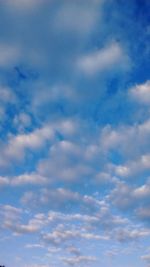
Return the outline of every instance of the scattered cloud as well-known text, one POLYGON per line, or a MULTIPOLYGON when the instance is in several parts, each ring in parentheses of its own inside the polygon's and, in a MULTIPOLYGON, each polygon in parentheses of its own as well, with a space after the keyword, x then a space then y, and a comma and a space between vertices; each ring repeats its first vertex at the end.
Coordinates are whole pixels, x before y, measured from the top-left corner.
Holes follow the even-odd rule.
POLYGON ((26 184, 44 185, 45 184, 49 183, 49 181, 47 177, 44 177, 39 175, 35 173, 30 173, 32 174, 26 174, 20 175, 10 180, 12 181, 10 183, 14 186, 22 186, 26 184))
POLYGON ((128 55, 125 55, 120 45, 119 44, 114 42, 114 43, 111 44, 103 48, 98 51, 93 52, 88 54, 88 55, 83 56, 79 59, 77 64, 78 68, 86 74, 89 75, 98 74, 96 73, 103 72, 109 70, 115 70, 119 64, 119 69, 126 67, 128 66, 129 60, 127 56, 128 55))
POLYGON ((128 256, 128 265, 137 266, 142 266, 141 258, 149 265, 149 252, 146 248, 150 238, 150 131, 150 111, 149 107, 150 99, 148 31, 149 15, 148 1, 121 1, 89 0, 63 1, 43 0, 0 0, 0 152, 0 187, 1 197, 0 214, 1 218, 0 233, 0 249, 5 266, 14 265, 27 267, 88 266, 123 266, 128 256))
POLYGON ((142 104, 144 104, 149 105, 150 101, 150 81, 146 81, 145 83, 141 84, 135 86, 129 90, 129 94, 133 99, 142 104))
POLYGON ((88 264, 90 262, 95 262, 96 260, 96 258, 95 257, 87 256, 75 256, 77 257, 67 258, 62 258, 63 261, 69 265, 74 266, 72 265, 81 264, 88 264))
POLYGON ((11 161, 19 160, 24 159, 26 149, 27 150, 37 150, 41 148, 45 145, 47 141, 51 140, 53 137, 53 131, 50 127, 46 125, 41 128, 37 129, 30 133, 26 133, 15 135, 10 135, 8 138, 8 143, 3 146, 1 156, 2 160, 0 160, 3 163, 0 165, 9 165, 11 161))

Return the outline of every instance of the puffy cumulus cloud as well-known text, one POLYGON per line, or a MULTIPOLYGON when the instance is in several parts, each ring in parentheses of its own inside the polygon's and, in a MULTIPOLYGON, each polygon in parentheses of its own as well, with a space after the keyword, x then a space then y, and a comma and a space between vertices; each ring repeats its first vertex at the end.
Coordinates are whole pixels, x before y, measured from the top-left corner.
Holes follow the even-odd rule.
POLYGON ((133 217, 133 214, 135 218, 141 221, 149 223, 150 217, 149 209, 150 201, 150 186, 149 179, 147 179, 147 181, 140 186, 134 185, 129 185, 125 182, 118 181, 116 187, 111 192, 108 197, 113 204, 115 206, 120 210, 123 212, 127 211, 125 212, 132 214, 133 217))
POLYGON ((104 171, 97 173, 95 177, 95 180, 96 184, 102 185, 106 185, 107 186, 112 184, 116 184, 117 180, 118 179, 114 176, 112 176, 109 172, 105 172, 104 171))
POLYGON ((15 135, 10 133, 6 138, 6 142, 2 142, 0 162, 1 167, 5 169, 13 163, 21 162, 24 166, 26 158, 27 160, 31 154, 36 157, 40 153, 46 149, 47 152, 44 158, 40 157, 37 161, 37 165, 35 171, 24 171, 19 172, 19 175, 11 175, 7 177, 10 181, 10 185, 43 184, 51 182, 55 184, 57 181, 76 182, 76 183, 81 182, 88 177, 92 179, 93 175, 97 173, 94 166, 98 166, 103 159, 98 142, 97 137, 94 135, 93 139, 87 132, 87 139, 85 143, 85 137, 84 130, 88 130, 86 124, 81 125, 82 121, 67 119, 62 119, 53 121, 31 131, 22 130, 25 126, 21 125, 30 123, 30 119, 22 112, 15 120, 19 128, 19 133, 15 135), (78 134, 79 139, 75 139, 78 134))
POLYGON ((51 223, 57 222, 58 223, 66 224, 70 223, 72 225, 78 223, 84 227, 84 229, 90 230, 91 235, 97 228, 97 232, 101 232, 101 237, 98 238, 104 240, 109 240, 109 233, 111 230, 119 226, 125 227, 123 226, 129 223, 129 222, 126 218, 111 214, 111 211, 107 209, 102 205, 99 210, 99 211, 93 214, 81 213, 68 214, 57 212, 52 212, 52 211, 48 213, 48 221, 51 223), (103 229, 105 229, 106 230, 105 235, 103 235, 103 229))
MULTIPOLYGON (((6 214, 6 216, 3 216, 2 225, 4 229, 10 230, 13 234, 17 235, 38 233, 41 237, 45 245, 53 245, 58 247, 58 248, 62 247, 65 243, 69 245, 71 241, 73 245, 75 241, 83 240, 90 241, 94 240, 98 242, 108 242, 112 239, 121 242, 127 242, 146 237, 150 235, 149 230, 144 228, 139 228, 135 225, 131 225, 127 220, 122 219, 117 216, 112 217, 112 219, 108 213, 105 217, 99 214, 93 216, 78 214, 66 215, 62 213, 56 212, 50 212, 47 214, 39 213, 30 218, 26 224, 21 223, 23 212, 22 210, 19 210, 14 207, 5 206, 1 208, 6 214), (53 225, 51 232, 47 230, 49 225, 53 225), (106 229, 103 233, 103 229, 106 222, 107 226, 106 229), (76 223, 80 221, 80 224, 76 223), (102 227, 100 232, 100 226, 102 227), (90 226, 94 228, 88 227, 90 226)), ((76 256, 80 256, 80 253, 72 247, 68 247, 68 251, 76 256)), ((35 246, 29 246, 29 248, 43 247, 43 243, 35 246)), ((26 216, 29 216, 28 212, 26 216)), ((104 213, 104 211, 101 212, 104 213)))
MULTIPOLYGON (((83 195, 75 191, 71 191, 70 189, 62 188, 63 187, 58 188, 54 188, 53 187, 49 188, 44 188, 35 192, 36 191, 29 191, 25 192, 21 199, 21 201, 27 208, 29 204, 31 209, 35 208, 38 209, 45 208, 46 210, 50 209, 59 211, 60 210, 66 211, 71 209, 74 207, 75 210, 79 212, 81 210, 80 209, 84 212, 88 214, 94 214, 98 211, 102 209, 104 210, 105 204, 98 199, 94 198, 93 196, 83 195)), ((83 219, 83 217, 77 216, 66 216, 67 219, 83 219)), ((53 219, 53 215, 57 217, 56 214, 52 214, 52 221, 53 219)), ((92 220, 93 219, 89 217, 89 221, 90 219, 92 220)), ((88 221, 88 217, 87 215, 87 219, 88 221)))
POLYGON ((73 229, 68 230, 60 229, 62 230, 57 229, 51 233, 49 233, 43 234, 42 238, 44 242, 46 242, 48 244, 52 244, 56 246, 58 246, 65 243, 69 243, 68 242, 76 239, 76 240, 80 239, 79 240, 85 239, 86 240, 108 240, 108 237, 89 233, 84 231, 83 233, 82 229, 81 227, 80 231, 76 230, 71 230, 73 229))
POLYGON ((100 144, 104 151, 114 150, 119 152, 121 153, 129 159, 134 157, 135 158, 139 155, 141 155, 141 153, 148 152, 150 144, 149 141, 150 126, 150 122, 149 119, 141 123, 134 123, 136 124, 130 126, 128 125, 121 125, 117 127, 116 128, 109 125, 105 126, 101 131, 100 140, 100 144))
POLYGON ((92 142, 89 146, 85 144, 85 151, 82 151, 79 142, 75 141, 77 133, 83 138, 83 128, 85 127, 80 127, 81 122, 78 122, 78 120, 64 119, 53 120, 38 128, 30 129, 26 129, 31 122, 31 119, 28 114, 22 113, 14 118, 13 123, 16 125, 19 132, 16 135, 11 133, 6 136, 6 141, 2 142, 1 150, 0 165, 5 167, 13 162, 23 160, 29 151, 34 153, 43 149, 48 145, 47 150, 48 150, 51 144, 51 146, 48 158, 42 159, 37 167, 37 171, 42 175, 47 172, 49 173, 49 176, 60 176, 55 174, 55 172, 59 172, 61 168, 61 165, 64 170, 64 176, 62 170, 61 176, 63 177, 67 176, 67 179, 69 179, 69 175, 78 177, 78 172, 84 175, 91 171, 89 166, 88 168, 86 161, 93 161, 97 154, 98 150, 96 146, 92 142), (76 174, 72 171, 70 165, 70 170, 65 169, 65 164, 69 166, 69 164, 76 158, 77 161, 76 174), (84 159, 85 163, 80 165, 79 161, 83 154, 84 159), (60 169, 55 166, 58 164, 60 165, 60 169))
POLYGON ((71 214, 67 214, 60 212, 49 211, 48 214, 48 220, 50 223, 57 222, 61 223, 76 222, 80 222, 84 224, 88 224, 97 223, 99 222, 99 218, 98 217, 84 214, 77 213, 71 214))
POLYGON ((26 173, 16 176, 11 176, 13 177, 7 176, 9 177, 1 176, 0 179, 0 185, 1 187, 5 186, 9 186, 16 187, 27 185, 43 185, 43 186, 50 183, 52 181, 46 177, 42 176, 37 173, 26 173))
POLYGON ((54 135, 53 131, 50 126, 47 125, 35 130, 29 133, 25 133, 16 135, 10 135, 8 138, 7 143, 3 145, 1 153, 1 160, 0 158, 1 165, 9 165, 11 161, 19 160, 24 159, 26 149, 27 150, 35 151, 42 148, 46 143, 48 141, 52 140, 54 135))
POLYGON ((142 228, 144 229, 139 228, 139 230, 137 226, 137 228, 134 229, 134 228, 117 229, 116 232, 114 230, 113 234, 116 234, 116 239, 120 242, 126 242, 135 241, 140 238, 142 238, 149 237, 150 235, 150 230, 148 229, 142 228))
POLYGON ((9 205, 1 205, 1 215, 4 219, 5 220, 7 221, 12 220, 14 221, 15 220, 22 214, 22 209, 20 209, 20 208, 9 205))
POLYGON ((129 96, 133 98, 135 100, 142 104, 144 104, 149 105, 150 103, 150 81, 146 81, 145 83, 141 84, 135 86, 129 90, 129 96))
POLYGON ((127 161, 124 165, 122 164, 123 165, 117 164, 119 165, 112 164, 108 164, 108 167, 109 171, 113 173, 119 177, 125 178, 130 177, 135 177, 141 175, 150 170, 150 163, 149 165, 150 154, 144 154, 142 155, 141 155, 137 158, 135 160, 131 160, 127 161))
MULTIPOLYGON (((104 229, 109 233, 113 228, 117 228, 118 226, 122 226, 129 223, 127 219, 118 215, 112 213, 108 205, 104 201, 100 201, 90 196, 82 196, 77 193, 71 192, 67 190, 62 189, 52 190, 46 190, 42 191, 42 194, 38 192, 37 194, 30 192, 26 192, 22 199, 22 201, 25 207, 29 207, 29 203, 31 211, 34 205, 36 210, 42 207, 47 210, 52 209, 48 213, 47 220, 50 224, 55 225, 59 223, 63 225, 82 225, 86 229, 92 231, 91 236, 92 238, 93 231, 97 230, 98 232, 104 229), (72 209, 73 206, 77 213, 68 213, 68 211, 72 209), (60 209, 64 211, 64 213, 60 212, 60 209)), ((98 239, 109 240, 109 235, 103 235, 103 230, 101 233, 101 238, 99 235, 98 239)))
POLYGON ((32 234, 37 232, 44 227, 47 223, 44 214, 36 214, 33 218, 28 220, 28 223, 25 224, 20 221, 22 221, 22 217, 26 215, 26 214, 14 207, 9 207, 6 206, 2 207, 2 215, 3 213, 2 225, 3 229, 5 229, 10 230, 13 234, 17 235, 28 234, 32 234))
POLYGON ((136 188, 133 192, 134 196, 140 199, 144 199, 149 198, 150 194, 150 179, 148 179, 146 183, 141 186, 136 188))
POLYGON ((79 134, 80 124, 77 120, 76 120, 72 118, 73 119, 63 119, 56 122, 55 122, 54 126, 56 130, 56 131, 60 132, 66 139, 69 139, 70 136, 74 136, 75 137, 78 132, 79 134))
MULTIPOLYGON (((150 121, 147 114, 149 101, 149 81, 139 85, 138 80, 147 80, 145 67, 142 71, 137 67, 144 61, 140 52, 140 62, 137 62, 138 40, 146 23, 146 11, 134 5, 136 1, 123 4, 124 10, 120 4, 113 1, 97 0, 56 1, 50 0, 1 0, 0 5, 0 70, 0 107, 1 123, 0 132, 1 136, 0 149, 0 184, 1 196, 3 205, 0 206, 1 223, 0 230, 2 237, 0 246, 4 257, 8 258, 6 251, 11 250, 15 258, 17 244, 21 258, 26 262, 28 257, 31 263, 25 263, 29 267, 47 266, 49 261, 55 266, 76 265, 97 265, 107 266, 111 264, 106 258, 105 253, 111 246, 128 249, 136 244, 138 253, 142 253, 139 248, 141 244, 145 246, 148 242, 150 237, 149 225, 150 187, 149 179, 150 163, 150 121), (134 10, 144 18, 144 23, 140 21, 140 16, 133 19, 134 10), (133 114, 137 106, 137 102, 144 104, 138 106, 138 112, 133 114), (130 30, 127 34, 122 30, 122 26, 130 30), (93 262, 97 254, 100 262, 93 262), (136 82, 136 73, 141 73, 136 82), (6 241, 7 237, 12 239, 11 243, 6 241), (129 16, 132 21, 130 28, 129 16), (32 261, 40 263, 34 265, 32 261), (138 84, 132 88, 132 84, 138 84), (134 38, 137 33, 138 38, 134 38)), ((119 254, 115 264, 120 267, 124 261, 123 255, 119 254)), ((15 266, 16 262, 10 263, 15 266)))
POLYGON ((80 57, 77 63, 78 68, 86 74, 89 75, 98 74, 96 73, 103 72, 109 70, 113 70, 113 71, 117 69, 117 66, 119 66, 119 69, 124 68, 128 68, 129 63, 129 59, 127 55, 123 52, 123 50, 119 44, 114 42, 114 43, 111 44, 98 51, 90 53, 91 54, 85 55, 80 57))
POLYGON ((49 176, 53 178, 54 177, 58 179, 59 180, 72 182, 73 181, 79 181, 82 177, 86 177, 92 174, 94 171, 93 166, 92 168, 94 158, 96 157, 97 151, 96 151, 93 146, 93 152, 91 147, 87 145, 82 145, 75 142, 71 142, 66 140, 61 140, 63 141, 58 142, 51 147, 50 150, 49 157, 39 162, 37 169, 40 174, 49 176), (91 154, 90 151, 90 147, 91 149, 91 154), (59 168, 56 167, 59 166, 59 168))
POLYGON ((32 223, 26 224, 28 225, 20 224, 13 224, 9 222, 5 222, 3 226, 3 227, 12 231, 14 235, 15 234, 32 234, 38 231, 39 231, 40 227, 41 226, 32 223))
POLYGON ((114 169, 115 174, 120 177, 127 177, 131 175, 131 168, 127 165, 111 165, 111 168, 114 169))
POLYGON ((22 198, 22 203, 23 203, 28 206, 29 203, 33 203, 31 204, 35 207, 47 206, 45 207, 50 208, 56 209, 65 208, 68 206, 75 204, 79 204, 80 202, 81 197, 79 193, 68 190, 64 188, 59 188, 55 189, 51 188, 49 189, 43 189, 39 192, 35 192, 29 191, 24 194, 22 198))
MULTIPOLYGON (((42 240, 46 246, 51 245, 57 248, 67 247, 67 251, 77 257, 82 255, 82 250, 77 250, 75 246, 79 241, 89 242, 90 241, 93 245, 96 241, 96 244, 100 244, 101 242, 105 242, 107 246, 113 239, 113 242, 118 242, 122 243, 127 244, 134 242, 138 242, 150 236, 150 232, 148 228, 145 228, 127 221, 122 224, 118 223, 114 226, 110 220, 110 227, 105 229, 103 232, 102 220, 104 219, 100 218, 96 228, 90 228, 85 225, 87 224, 78 224, 74 216, 74 220, 69 221, 64 217, 63 225, 61 220, 58 219, 57 226, 55 229, 50 232, 46 232, 42 234, 42 240), (102 226, 101 232, 100 230, 100 226, 102 226), (72 244, 71 246, 70 248, 70 244, 72 244)), ((109 217, 105 218, 108 223, 109 217)), ((60 214, 58 214, 58 215, 60 219, 60 214)))
POLYGON ((123 182, 118 182, 117 186, 112 191, 109 197, 115 206, 116 206, 120 209, 124 210, 133 209, 134 205, 136 205, 137 201, 136 203, 137 198, 136 200, 133 195, 133 191, 132 187, 130 187, 127 183, 123 182))
POLYGON ((47 221, 48 222, 46 217, 45 214, 41 213, 37 213, 37 214, 31 216, 28 212, 27 210, 23 210, 19 208, 13 207, 15 206, 5 205, 1 205, 1 209, 0 214, 2 219, 1 222, 1 228, 4 230, 8 230, 14 235, 31 234, 39 232, 39 231, 47 225, 47 221), (26 223, 22 221, 24 221, 24 218, 27 222, 26 223))
POLYGON ((15 154, 20 156, 20 153, 18 153, 26 148, 36 149, 41 147, 44 143, 47 140, 51 139, 53 136, 53 132, 49 126, 46 126, 40 129, 37 129, 32 132, 28 134, 23 134, 15 136, 11 136, 9 142, 7 149, 8 152, 7 152, 9 156, 9 150, 14 156, 15 154))
MULTIPOLYGON (((148 237, 150 233, 148 229, 139 227, 138 225, 133 225, 127 220, 115 215, 109 214, 112 210, 108 210, 101 202, 101 211, 93 216, 84 214, 72 214, 49 211, 48 213, 38 213, 31 217, 31 215, 28 211, 26 214, 26 223, 22 223, 23 218, 25 215, 24 210, 20 210, 14 207, 4 206, 1 208, 7 212, 15 214, 15 217, 10 216, 6 218, 3 218, 2 223, 3 229, 9 230, 15 235, 21 236, 22 235, 29 235, 33 234, 40 237, 40 244, 31 244, 25 247, 28 248, 41 249, 45 250, 47 248, 48 253, 56 253, 57 256, 60 257, 60 249, 64 255, 71 253, 74 257, 65 257, 76 259, 75 264, 78 264, 80 260, 84 265, 84 257, 82 253, 82 249, 77 249, 76 246, 77 242, 83 242, 90 246, 93 244, 101 244, 103 241, 107 244, 113 240, 113 242, 120 242, 125 244, 129 242, 136 241, 148 237)), ((91 256, 88 254, 90 258, 95 256, 91 256)))
POLYGON ((14 186, 22 186, 27 184, 38 185, 44 185, 49 183, 49 179, 46 177, 41 176, 35 173, 29 173, 31 174, 25 173, 27 174, 23 174, 15 177, 11 179, 10 184, 14 186))
MULTIPOLYGON (((38 0, 20 0, 5 0, 7 1, 2 0, 0 4, 1 8, 1 22, 5 27, 7 33, 3 39, 5 41, 1 48, 1 58, 0 63, 1 67, 11 67, 22 64, 29 65, 40 71, 40 73, 50 73, 52 69, 56 69, 60 72, 71 68, 78 53, 84 46, 86 41, 93 32, 95 32, 95 27, 100 20, 102 7, 104 0, 98 1, 84 1, 78 0, 76 3, 68 1, 38 0), (70 34, 70 38, 68 40, 68 34, 70 34), (70 45, 70 49, 66 48, 70 45), (8 16, 9 20, 6 19, 8 16)), ((1 29, 1 33, 3 34, 3 29, 1 29)))
POLYGON ((1 222, 1 228, 7 228, 6 225, 14 225, 20 220, 21 216, 23 213, 22 209, 14 207, 15 206, 7 205, 1 205, 1 207, 0 214, 2 219, 1 222))

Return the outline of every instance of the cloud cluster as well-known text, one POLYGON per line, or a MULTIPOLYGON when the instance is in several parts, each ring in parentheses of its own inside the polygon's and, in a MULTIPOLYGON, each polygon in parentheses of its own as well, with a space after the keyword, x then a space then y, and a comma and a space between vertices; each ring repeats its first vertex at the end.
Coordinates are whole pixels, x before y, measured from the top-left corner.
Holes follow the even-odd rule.
POLYGON ((149 54, 148 1, 144 0, 142 3, 126 1, 126 2, 98 0, 55 1, 51 0, 1 0, 0 5, 0 72, 0 185, 1 198, 0 213, 1 217, 0 234, 0 250, 6 259, 6 266, 10 265, 8 253, 12 259, 11 265, 22 267, 93 266, 125 266, 125 257, 130 254, 128 265, 136 265, 138 258, 149 264, 149 250, 145 250, 150 238, 150 140, 150 111, 149 54))

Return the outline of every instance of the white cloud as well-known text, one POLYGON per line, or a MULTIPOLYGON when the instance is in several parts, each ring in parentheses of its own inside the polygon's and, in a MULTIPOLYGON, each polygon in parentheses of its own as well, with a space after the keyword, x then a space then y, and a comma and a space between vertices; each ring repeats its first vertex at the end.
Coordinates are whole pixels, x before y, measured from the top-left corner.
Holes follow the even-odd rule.
POLYGON ((14 234, 31 234, 37 232, 44 227, 47 223, 47 222, 44 215, 42 214, 37 214, 25 224, 23 223, 21 223, 21 215, 25 215, 22 210, 16 209, 18 208, 8 206, 4 206, 3 208, 2 206, 2 212, 3 216, 2 223, 3 228, 8 229, 14 234))
POLYGON ((27 133, 15 135, 10 135, 7 142, 2 148, 0 160, 1 165, 7 166, 8 165, 12 162, 11 161, 19 160, 23 160, 24 159, 24 155, 27 149, 34 151, 42 148, 46 143, 48 141, 52 140, 54 136, 54 132, 53 131, 49 125, 46 125, 41 128, 37 129, 30 133, 27 133))
POLYGON ((48 189, 44 188, 46 189, 41 189, 40 192, 36 192, 28 191, 23 195, 21 200, 24 205, 27 206, 31 203, 30 208, 36 207, 40 207, 39 208, 44 206, 46 209, 46 207, 50 209, 50 208, 54 210, 61 209, 65 209, 71 205, 76 205, 76 206, 80 205, 81 197, 79 193, 68 190, 64 188, 59 188, 55 189, 51 188, 48 189))
POLYGON ((22 213, 23 212, 22 209, 14 207, 15 206, 7 205, 1 205, 0 208, 0 214, 2 219, 1 220, 1 226, 6 224, 9 223, 14 224, 19 220, 22 213))
POLYGON ((46 177, 42 176, 37 173, 33 172, 29 173, 24 173, 17 176, 9 176, 11 177, 0 176, 0 187, 7 186, 11 186, 16 187, 16 186, 33 185, 46 185, 50 183, 50 179, 46 177))
POLYGON ((43 248, 44 248, 44 246, 40 244, 26 244, 25 247, 26 248, 30 249, 35 248, 40 248, 38 249, 43 248))
POLYGON ((48 243, 52 243, 52 244, 57 246, 64 243, 65 242, 67 242, 73 239, 77 239, 94 240, 108 240, 108 237, 104 236, 97 235, 86 232, 83 232, 83 233, 77 230, 67 230, 61 229, 63 230, 56 230, 51 233, 44 234, 43 237, 42 236, 44 242, 48 243))
POLYGON ((100 173, 96 174, 95 178, 95 182, 101 185, 107 185, 111 183, 114 183, 116 180, 116 178, 110 175, 112 174, 105 172, 98 172, 100 173))
POLYGON ((97 73, 100 72, 113 69, 115 70, 117 65, 118 68, 119 66, 119 69, 128 65, 129 61, 128 57, 124 53, 124 52, 119 44, 114 42, 114 43, 111 44, 102 49, 98 50, 100 51, 93 52, 87 55, 81 56, 77 63, 78 68, 86 74, 88 75, 92 75, 97 73))
MULTIPOLYGON (((149 141, 150 127, 150 121, 149 119, 141 123, 132 125, 122 125, 115 128, 110 126, 110 125, 105 126, 101 131, 100 140, 100 145, 105 152, 109 151, 114 149, 123 155, 128 157, 128 161, 131 158, 137 158, 137 156, 141 156, 141 151, 143 151, 147 152, 149 149, 149 145, 150 145, 149 141)), ((120 171, 121 173, 121 168, 120 171)))
POLYGON ((96 257, 89 256, 85 256, 82 255, 78 256, 70 258, 68 257, 69 258, 65 257, 67 258, 62 258, 63 261, 69 265, 76 265, 76 264, 78 265, 84 263, 84 264, 88 264, 90 262, 95 262, 97 260, 96 257))
POLYGON ((56 143, 52 146, 50 150, 49 157, 46 159, 40 162, 38 166, 38 171, 41 175, 45 175, 50 176, 53 180, 53 176, 59 180, 70 181, 70 182, 79 180, 82 177, 84 177, 92 173, 92 167, 87 162, 85 157, 86 155, 86 147, 84 151, 81 146, 80 146, 76 143, 68 141, 61 141, 56 143))
POLYGON ((5 186, 9 184, 9 179, 6 177, 0 177, 0 187, 5 186))
POLYGON ((137 85, 130 89, 129 92, 130 97, 131 97, 140 103, 142 103, 148 105, 150 104, 150 81, 146 81, 145 83, 137 85))
POLYGON ((30 223, 32 224, 23 225, 25 224, 13 224, 8 221, 6 223, 5 221, 3 227, 8 229, 12 231, 15 234, 31 234, 36 232, 39 231, 40 227, 38 225, 34 224, 30 223))
MULTIPOLYGON (((1 144, 0 166, 6 167, 13 162, 23 160, 25 155, 27 155, 28 151, 33 152, 44 148, 47 143, 49 148, 50 144, 52 145, 50 151, 49 155, 52 159, 50 161, 48 156, 48 158, 40 162, 38 169, 40 170, 40 174, 45 176, 46 172, 50 174, 47 176, 56 176, 55 173, 58 172, 58 176, 67 177, 66 179, 69 179, 69 177, 78 177, 78 172, 85 174, 91 169, 88 167, 78 163, 76 170, 74 173, 71 170, 71 166, 65 169, 65 162, 69 164, 70 160, 69 157, 81 157, 82 153, 84 153, 79 145, 69 140, 74 138, 82 130, 79 125, 78 121, 74 121, 70 119, 64 119, 53 121, 44 125, 40 128, 36 128, 30 132, 27 132, 27 129, 24 128, 31 124, 31 118, 25 113, 21 113, 15 117, 13 123, 17 126, 18 134, 9 134, 7 137, 6 142, 1 144), (57 141, 57 134, 61 136, 67 140, 57 141), (60 163, 60 169, 54 166, 60 163), (64 170, 60 173, 61 165, 64 170), (63 158, 61 157, 63 152, 63 158)), ((86 156, 84 154, 84 159, 86 156)))
POLYGON ((133 194, 136 198, 141 199, 149 198, 150 196, 150 179, 148 179, 148 181, 144 184, 141 186, 136 188, 133 192, 133 194))
POLYGON ((111 192, 108 197, 112 204, 120 210, 124 212, 128 212, 134 215, 138 220, 145 221, 149 222, 150 218, 150 211, 149 207, 150 199, 150 182, 149 177, 146 182, 141 185, 142 186, 128 185, 127 183, 119 181, 118 182, 116 186, 111 192))
POLYGON ((122 165, 107 164, 110 171, 111 172, 115 173, 116 176, 127 178, 128 177, 135 176, 141 174, 146 171, 150 170, 150 154, 145 154, 141 155, 134 160, 128 160, 126 164, 122 165))
POLYGON ((116 232, 116 236, 117 240, 121 242, 132 241, 132 240, 135 241, 135 240, 140 238, 149 237, 150 235, 150 231, 147 229, 131 229, 125 228, 127 229, 118 229, 116 232))
POLYGON ((12 184, 10 185, 17 186, 22 186, 26 184, 39 185, 44 185, 49 183, 49 179, 40 175, 39 175, 35 173, 29 173, 31 174, 26 173, 21 175, 20 175, 13 178, 10 183, 12 184))
POLYGON ((13 206, 9 205, 3 205, 5 206, 1 206, 1 210, 6 211, 4 212, 9 212, 6 214, 19 214, 23 211, 21 209, 17 207, 17 208, 13 206))

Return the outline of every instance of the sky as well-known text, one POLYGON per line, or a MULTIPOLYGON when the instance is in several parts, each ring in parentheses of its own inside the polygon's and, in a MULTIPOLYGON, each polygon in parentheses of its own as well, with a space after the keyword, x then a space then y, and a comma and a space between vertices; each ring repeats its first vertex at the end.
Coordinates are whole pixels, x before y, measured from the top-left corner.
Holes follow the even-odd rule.
POLYGON ((0 218, 0 265, 24 267, 145 267, 150 267, 150 45, 150 0, 0 0, 0 218))

